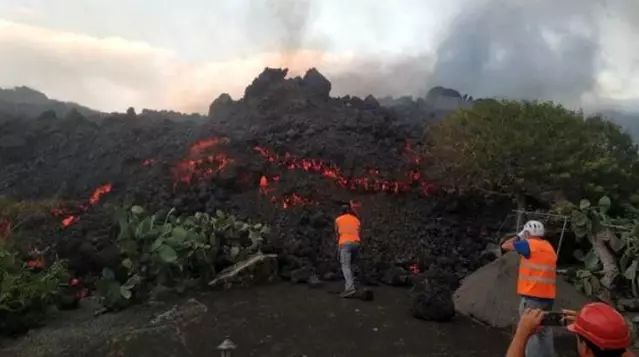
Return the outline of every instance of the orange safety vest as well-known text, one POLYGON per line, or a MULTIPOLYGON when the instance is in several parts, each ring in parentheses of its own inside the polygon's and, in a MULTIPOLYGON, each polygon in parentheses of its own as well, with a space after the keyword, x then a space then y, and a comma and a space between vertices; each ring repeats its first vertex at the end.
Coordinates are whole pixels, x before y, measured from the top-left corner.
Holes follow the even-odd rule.
POLYGON ((336 218, 336 222, 337 232, 339 237, 338 244, 340 245, 351 242, 359 242, 360 240, 359 234, 360 226, 360 220, 355 216, 351 214, 344 214, 336 218))
POLYGON ((549 242, 541 239, 532 238, 527 240, 530 248, 530 259, 521 256, 519 269, 517 293, 521 295, 539 298, 554 299, 556 296, 556 268, 557 256, 555 250, 549 242))

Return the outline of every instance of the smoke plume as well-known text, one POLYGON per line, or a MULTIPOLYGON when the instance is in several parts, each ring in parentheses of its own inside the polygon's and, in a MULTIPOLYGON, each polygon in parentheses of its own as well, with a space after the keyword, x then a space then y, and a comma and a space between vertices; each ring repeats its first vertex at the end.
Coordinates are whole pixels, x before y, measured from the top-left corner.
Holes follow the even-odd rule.
MULTIPOLYGON (((334 78, 336 89, 360 93, 366 91, 378 94, 402 95, 406 94, 421 95, 432 86, 443 85, 479 97, 503 97, 515 99, 550 99, 572 106, 587 105, 585 98, 603 104, 606 88, 600 88, 598 75, 608 67, 621 65, 606 62, 613 40, 626 43, 628 47, 625 54, 630 56, 626 61, 636 64, 627 69, 631 77, 638 75, 639 48, 633 39, 638 32, 639 24, 635 19, 639 18, 639 2, 628 0, 609 2, 605 0, 567 0, 559 2, 547 0, 482 0, 465 4, 444 33, 434 54, 411 55, 390 61, 382 59, 358 66, 357 72, 343 73, 334 78)), ((621 83, 618 89, 627 89, 632 83, 621 83)))
POLYGON ((594 89, 596 84, 597 61, 600 48, 599 37, 600 33, 597 15, 599 11, 597 1, 581 0, 567 0, 559 2, 539 1, 501 1, 493 0, 466 8, 452 23, 449 34, 440 45, 432 77, 432 81, 464 91, 483 96, 506 96, 518 99, 552 99, 574 104, 579 102, 582 95, 594 89))
POLYGON ((278 53, 281 58, 277 59, 281 67, 296 67, 297 52, 305 49, 309 26, 313 22, 312 13, 314 3, 310 0, 261 0, 252 2, 248 10, 246 20, 247 34, 256 46, 262 46, 264 51, 278 53))

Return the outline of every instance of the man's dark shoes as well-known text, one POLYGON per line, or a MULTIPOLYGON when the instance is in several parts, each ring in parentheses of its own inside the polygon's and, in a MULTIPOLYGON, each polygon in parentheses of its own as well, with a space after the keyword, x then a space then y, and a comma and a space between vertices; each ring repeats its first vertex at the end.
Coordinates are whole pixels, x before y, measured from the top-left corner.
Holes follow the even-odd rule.
POLYGON ((343 298, 347 298, 354 297, 356 295, 357 291, 354 289, 349 289, 351 290, 347 290, 341 293, 340 296, 343 298))

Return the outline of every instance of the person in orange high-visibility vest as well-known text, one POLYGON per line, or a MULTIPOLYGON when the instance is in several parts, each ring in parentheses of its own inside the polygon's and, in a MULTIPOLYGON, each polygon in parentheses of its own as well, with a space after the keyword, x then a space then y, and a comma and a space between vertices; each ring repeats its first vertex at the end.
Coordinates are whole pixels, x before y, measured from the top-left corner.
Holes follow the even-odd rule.
MULTIPOLYGON (((545 233, 543 223, 532 220, 525 223, 522 231, 516 236, 503 243, 502 248, 507 251, 516 251, 520 256, 520 261, 517 288, 517 293, 522 297, 519 309, 520 316, 528 309, 537 309, 545 311, 552 310, 556 296, 556 273, 557 255, 552 245, 543 238, 545 233)), ((554 346, 552 330, 546 327, 541 329, 529 339, 526 345, 526 357, 554 357, 554 346)))
POLYGON ((349 205, 342 206, 340 215, 335 219, 335 229, 337 237, 339 258, 341 265, 345 281, 345 289, 341 297, 348 297, 356 294, 352 265, 359 258, 360 244, 360 220, 349 205))

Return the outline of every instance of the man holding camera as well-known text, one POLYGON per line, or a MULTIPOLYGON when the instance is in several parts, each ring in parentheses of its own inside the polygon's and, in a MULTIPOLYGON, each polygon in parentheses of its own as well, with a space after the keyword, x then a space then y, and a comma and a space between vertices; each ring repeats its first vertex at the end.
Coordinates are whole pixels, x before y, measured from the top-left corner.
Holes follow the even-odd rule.
MULTIPOLYGON (((635 357, 634 353, 627 351, 631 344, 631 330, 622 315, 609 305, 599 302, 586 304, 579 312, 568 310, 562 310, 562 324, 569 324, 565 327, 577 336, 577 352, 580 357, 635 357)), ((507 352, 506 357, 524 357, 527 344, 529 340, 544 323, 550 313, 537 309, 527 309, 522 316, 507 352)))
MULTIPOLYGON (((520 261, 517 288, 517 293, 522 297, 519 309, 520 317, 528 309, 533 309, 541 311, 551 311, 556 295, 556 270, 557 256, 555 250, 549 242, 543 239, 544 235, 544 225, 540 222, 532 220, 525 223, 522 231, 516 236, 503 243, 501 248, 507 251, 516 251, 520 256, 520 261)), ((526 340, 525 350, 527 357, 554 357, 554 345, 552 331, 547 327, 539 327, 526 340)))

